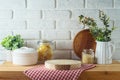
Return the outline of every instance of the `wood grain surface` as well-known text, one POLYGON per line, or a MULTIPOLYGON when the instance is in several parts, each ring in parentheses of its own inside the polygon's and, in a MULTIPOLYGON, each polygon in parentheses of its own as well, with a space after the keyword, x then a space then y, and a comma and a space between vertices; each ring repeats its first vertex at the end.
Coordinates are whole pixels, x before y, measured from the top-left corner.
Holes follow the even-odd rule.
POLYGON ((55 59, 57 60, 51 60, 45 61, 45 67, 49 69, 51 69, 54 70, 52 69, 57 70, 68 70, 80 68, 81 64, 81 61, 75 60, 59 59, 55 59))
MULTIPOLYGON (((104 65, 100 65, 96 64, 96 67, 92 69, 86 71, 82 73, 78 80, 120 80, 120 63, 118 62, 114 62, 114 64, 104 65)), ((20 66, 14 65, 10 63, 7 62, 1 65, 0 66, 0 80, 31 80, 23 74, 23 72, 24 70, 32 68, 34 66, 20 66)))
POLYGON ((73 49, 76 55, 80 58, 82 57, 82 53, 83 49, 93 49, 95 52, 96 47, 96 43, 94 39, 89 30, 90 29, 85 29, 77 33, 74 39, 73 44, 73 49))

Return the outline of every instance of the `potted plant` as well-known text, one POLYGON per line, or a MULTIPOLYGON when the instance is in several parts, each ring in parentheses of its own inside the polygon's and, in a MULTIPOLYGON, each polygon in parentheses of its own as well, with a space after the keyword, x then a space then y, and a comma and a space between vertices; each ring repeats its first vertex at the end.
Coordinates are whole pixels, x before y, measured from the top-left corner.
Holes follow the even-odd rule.
POLYGON ((83 16, 84 15, 80 15, 79 18, 80 23, 81 23, 85 26, 83 27, 88 26, 90 31, 90 32, 96 41, 97 43, 96 48, 96 52, 95 50, 96 54, 95 55, 97 59, 97 63, 102 64, 108 64, 112 63, 112 54, 110 45, 111 46, 113 47, 111 48, 114 48, 113 44, 111 44, 111 34, 114 30, 115 28, 113 25, 111 28, 109 24, 110 20, 109 18, 103 11, 99 10, 99 18, 100 20, 103 24, 103 26, 101 26, 97 25, 96 21, 92 18, 83 16))
POLYGON ((12 51, 19 48, 23 47, 24 43, 24 41, 21 37, 20 35, 14 35, 16 36, 10 35, 6 37, 1 41, 1 45, 5 48, 7 52, 5 53, 7 53, 6 60, 8 61, 12 61, 12 56, 11 51, 12 51))

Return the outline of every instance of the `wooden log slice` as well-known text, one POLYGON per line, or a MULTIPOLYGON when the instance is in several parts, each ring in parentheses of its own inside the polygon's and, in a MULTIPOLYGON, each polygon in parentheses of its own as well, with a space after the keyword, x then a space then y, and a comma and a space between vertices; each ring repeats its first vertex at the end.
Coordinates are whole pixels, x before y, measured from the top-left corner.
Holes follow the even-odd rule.
POLYGON ((57 60, 51 60, 45 61, 45 67, 49 69, 58 70, 67 70, 76 69, 81 67, 81 61, 75 60, 69 60, 63 59, 59 59, 57 60))

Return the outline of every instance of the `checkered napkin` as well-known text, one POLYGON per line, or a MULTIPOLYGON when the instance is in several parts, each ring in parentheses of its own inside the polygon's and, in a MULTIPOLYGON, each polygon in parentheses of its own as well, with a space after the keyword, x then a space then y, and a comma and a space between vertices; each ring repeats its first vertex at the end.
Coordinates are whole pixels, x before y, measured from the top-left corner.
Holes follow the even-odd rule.
POLYGON ((84 71, 95 67, 95 65, 91 64, 86 64, 82 65, 79 69, 71 70, 52 70, 45 68, 45 66, 44 65, 36 66, 35 67, 24 71, 25 76, 26 75, 33 80, 77 80, 82 72, 84 71))

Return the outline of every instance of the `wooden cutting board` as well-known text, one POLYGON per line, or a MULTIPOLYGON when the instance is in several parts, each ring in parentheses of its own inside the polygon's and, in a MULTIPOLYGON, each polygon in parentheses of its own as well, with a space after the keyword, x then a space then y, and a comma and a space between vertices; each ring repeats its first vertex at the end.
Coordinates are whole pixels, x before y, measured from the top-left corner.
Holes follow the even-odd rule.
POLYGON ((89 30, 90 29, 85 29, 77 33, 74 39, 73 44, 73 49, 76 55, 81 59, 82 57, 82 53, 83 49, 93 49, 95 52, 96 47, 96 43, 95 40, 91 34, 89 30))
POLYGON ((81 61, 75 60, 59 59, 57 60, 51 60, 45 61, 45 67, 49 69, 58 70, 68 70, 80 68, 81 64, 81 61))

